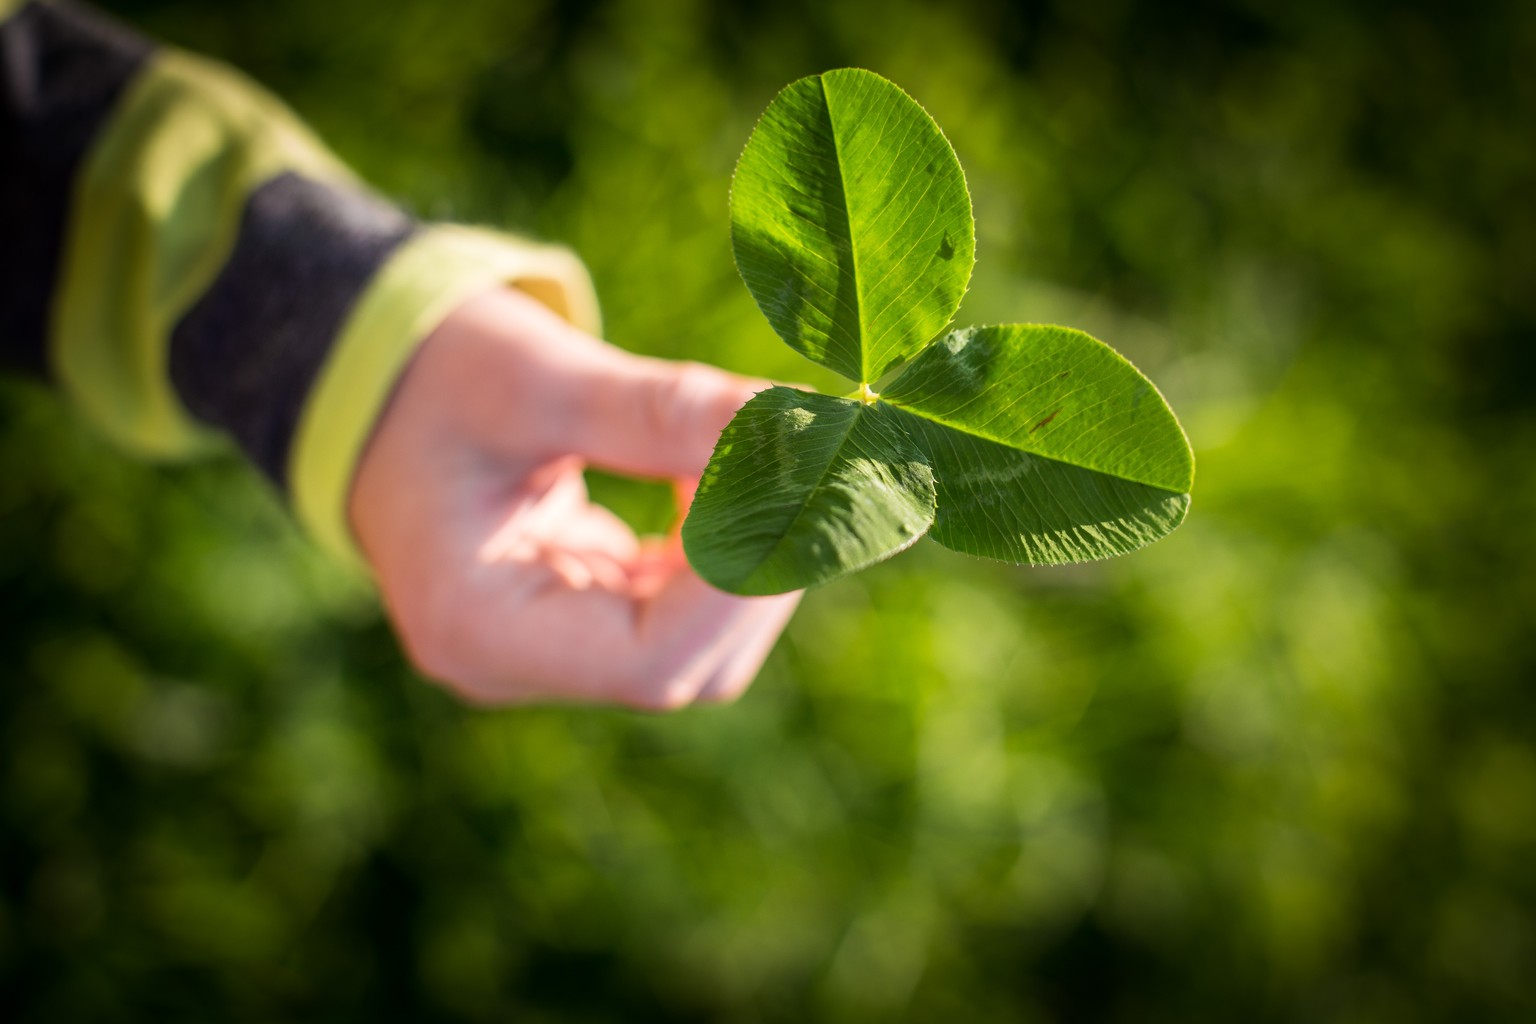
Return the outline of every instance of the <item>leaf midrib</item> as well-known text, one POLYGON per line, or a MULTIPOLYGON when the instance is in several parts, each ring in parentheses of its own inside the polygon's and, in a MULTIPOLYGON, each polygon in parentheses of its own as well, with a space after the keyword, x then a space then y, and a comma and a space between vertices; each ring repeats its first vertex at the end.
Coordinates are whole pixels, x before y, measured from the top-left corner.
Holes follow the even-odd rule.
MULTIPOLYGON (((766 553, 743 578, 743 582, 751 580, 756 574, 779 550, 805 514, 812 498, 821 488, 831 472, 832 467, 838 462, 849 439, 867 412, 867 407, 861 406, 856 409, 847 429, 813 486, 807 490, 792 519, 780 533, 779 537, 766 553)), ((899 553, 920 538, 925 531, 917 531, 907 544, 892 551, 887 557, 899 553)), ((845 569, 839 575, 859 570, 865 566, 861 565, 845 569)))
POLYGON ((1042 453, 949 421, 944 417, 927 412, 893 399, 885 399, 892 405, 906 412, 960 433, 994 443, 1025 454, 1082 470, 1142 485, 1174 495, 1186 495, 1191 492, 1187 489, 1174 489, 1162 484, 1134 475, 1110 471, 1067 459, 1042 453))
POLYGON ((818 84, 821 90, 826 111, 830 137, 842 195, 842 211, 847 231, 854 289, 855 310, 858 330, 857 341, 860 376, 860 383, 867 383, 869 376, 865 338, 867 332, 864 321, 864 298, 860 276, 860 264, 851 211, 849 207, 850 192, 841 155, 837 126, 834 120, 831 95, 827 87, 827 74, 818 75, 818 84))

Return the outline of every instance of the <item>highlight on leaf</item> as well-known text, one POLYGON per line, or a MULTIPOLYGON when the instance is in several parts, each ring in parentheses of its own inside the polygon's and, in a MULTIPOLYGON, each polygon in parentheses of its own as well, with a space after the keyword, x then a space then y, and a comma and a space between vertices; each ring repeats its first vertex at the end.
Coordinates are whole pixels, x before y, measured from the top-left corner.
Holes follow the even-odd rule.
POLYGON ((917 353, 953 319, 974 266, 974 227, 970 197, 958 159, 938 127, 921 107, 900 89, 871 72, 849 68, 803 79, 785 88, 764 113, 739 159, 731 192, 733 250, 741 276, 769 322, 785 342, 809 358, 857 382, 874 382, 896 363, 917 353))
POLYGON ((746 403, 722 434, 683 527, 684 550, 700 575, 719 588, 742 594, 778 593, 826 582, 895 555, 926 533, 955 551, 1023 564, 1048 565, 1107 558, 1141 548, 1174 530, 1188 513, 1194 455, 1173 412, 1151 382, 1109 346, 1071 327, 1014 324, 944 331, 959 308, 974 262, 974 228, 969 194, 956 156, 932 118, 899 88, 867 70, 842 69, 792 82, 768 106, 739 159, 731 190, 732 244, 740 275, 777 335, 802 355, 858 382, 854 395, 843 399, 775 386, 746 403), (870 385, 899 365, 893 381, 878 395, 870 385))
POLYGON ((899 423, 900 413, 893 407, 775 387, 753 397, 724 431, 683 528, 683 541, 698 572, 714 585, 740 594, 767 594, 796 589, 864 568, 913 544, 928 528, 935 514, 935 484, 926 457, 899 423))

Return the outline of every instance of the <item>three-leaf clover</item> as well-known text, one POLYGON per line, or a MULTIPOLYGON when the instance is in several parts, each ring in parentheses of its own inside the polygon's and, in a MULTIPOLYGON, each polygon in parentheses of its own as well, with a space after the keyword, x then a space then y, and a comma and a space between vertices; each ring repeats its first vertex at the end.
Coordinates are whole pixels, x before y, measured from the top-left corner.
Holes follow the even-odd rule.
POLYGON ((797 352, 859 383, 848 398, 773 386, 750 399, 722 433, 681 532, 691 565, 710 583, 737 594, 770 594, 818 584, 889 558, 927 534, 953 550, 1017 563, 1056 564, 1110 557, 1140 548, 1174 530, 1187 514, 1194 464, 1188 441, 1158 390, 1117 352, 1083 332, 1058 326, 1008 325, 945 330, 960 305, 974 262, 974 227, 970 198, 959 162, 939 128, 899 87, 868 71, 845 68, 793 82, 770 103, 739 158, 731 193, 732 241, 740 275, 777 334, 797 352))

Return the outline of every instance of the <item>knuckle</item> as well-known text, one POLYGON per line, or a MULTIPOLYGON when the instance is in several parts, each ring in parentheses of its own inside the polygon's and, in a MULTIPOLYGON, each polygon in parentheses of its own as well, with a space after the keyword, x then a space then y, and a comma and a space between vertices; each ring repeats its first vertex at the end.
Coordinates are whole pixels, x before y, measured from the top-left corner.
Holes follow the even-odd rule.
POLYGON ((639 418, 646 432, 654 436, 666 436, 677 433, 686 426, 687 412, 682 406, 682 399, 685 393, 683 383, 683 372, 663 376, 659 375, 649 378, 644 386, 638 389, 639 418))
POLYGON ((695 702, 715 706, 722 706, 735 704, 743 697, 748 686, 733 683, 725 686, 711 688, 700 694, 695 702))
POLYGON ((659 671, 652 667, 646 666, 632 673, 625 679, 619 701, 637 710, 661 714, 677 712, 692 704, 696 695, 675 673, 668 671, 659 671))
POLYGON ((627 702, 635 709, 659 714, 668 714, 680 711, 692 704, 692 696, 680 690, 661 689, 654 691, 640 693, 632 696, 627 702))
POLYGON ((737 404, 735 389, 725 386, 723 374, 715 368, 696 362, 682 362, 670 366, 667 372, 653 377, 642 391, 642 417, 647 427, 659 434, 689 436, 707 428, 712 434, 724 426, 737 404))

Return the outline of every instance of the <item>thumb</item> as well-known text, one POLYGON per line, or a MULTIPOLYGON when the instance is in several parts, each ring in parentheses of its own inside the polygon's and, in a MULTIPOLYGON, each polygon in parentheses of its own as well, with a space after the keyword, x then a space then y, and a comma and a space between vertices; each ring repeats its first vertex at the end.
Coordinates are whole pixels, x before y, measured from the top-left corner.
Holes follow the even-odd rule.
POLYGON ((579 414, 566 421, 570 430, 566 439, 571 452, 598 466, 631 475, 677 479, 694 479, 702 472, 724 427, 753 394, 770 386, 767 381, 741 377, 704 364, 639 357, 605 345, 608 357, 584 365, 579 414))

